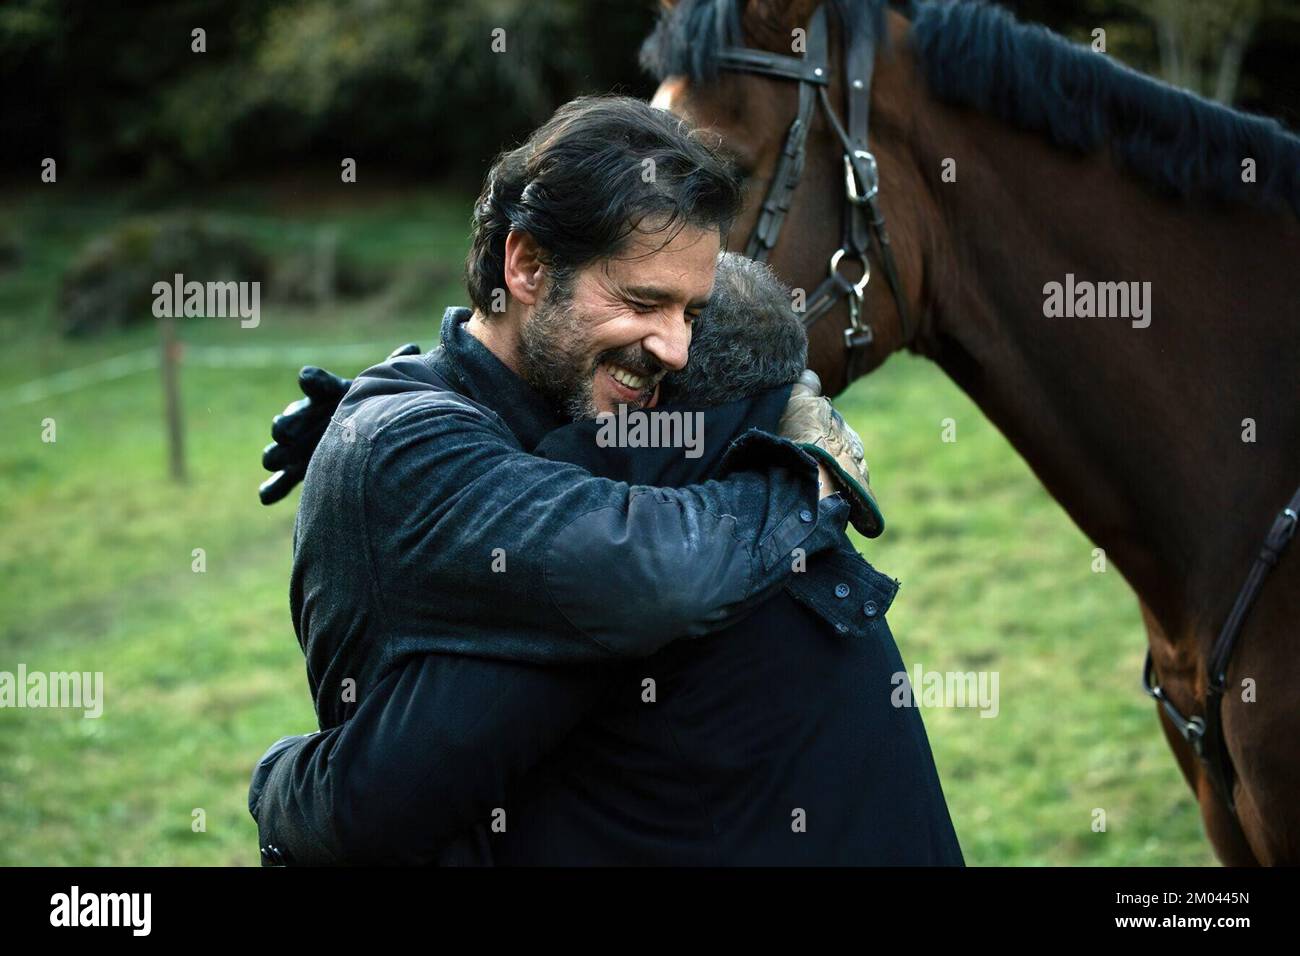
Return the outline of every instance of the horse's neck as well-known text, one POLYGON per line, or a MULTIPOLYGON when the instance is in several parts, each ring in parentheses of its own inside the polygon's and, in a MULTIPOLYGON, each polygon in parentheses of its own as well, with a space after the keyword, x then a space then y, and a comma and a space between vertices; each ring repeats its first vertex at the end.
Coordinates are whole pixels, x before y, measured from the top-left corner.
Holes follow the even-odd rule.
POLYGON ((932 356, 1000 428, 1086 534, 1104 549, 1169 634, 1220 618, 1271 518, 1300 480, 1300 405, 1297 401, 1295 315, 1298 230, 1290 217, 1239 209, 1201 212, 1153 196, 1100 156, 1082 160, 1055 149, 1038 138, 969 113, 938 109, 937 122, 916 152, 928 169, 942 225, 926 257, 932 307, 918 348, 932 356), (1078 281, 1150 283, 1146 329, 1123 317, 1046 317, 1044 285, 1066 282, 1069 273, 1078 281), (956 159, 957 182, 942 182, 939 175, 945 158, 956 159), (1256 442, 1243 442, 1244 419, 1255 420, 1256 442))

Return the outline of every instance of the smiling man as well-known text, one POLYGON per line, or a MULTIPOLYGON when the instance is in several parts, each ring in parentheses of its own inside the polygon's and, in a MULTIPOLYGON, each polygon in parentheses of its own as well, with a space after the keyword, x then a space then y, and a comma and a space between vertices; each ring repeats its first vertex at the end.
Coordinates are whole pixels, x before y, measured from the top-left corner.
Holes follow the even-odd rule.
POLYGON ((547 270, 547 254, 533 233, 512 229, 505 238, 505 282, 511 294, 503 317, 476 310, 465 328, 539 393, 572 420, 589 419, 622 403, 632 407, 653 407, 663 374, 686 366, 691 324, 707 304, 719 247, 718 230, 685 225, 670 236, 634 232, 626 238, 624 255, 593 271, 547 270), (538 293, 544 280, 547 291, 538 293))
POLYGON ((686 366, 693 319, 709 300, 720 245, 739 204, 738 186, 722 159, 681 121, 638 100, 605 96, 568 103, 523 145, 497 158, 476 207, 466 281, 474 308, 446 311, 440 347, 430 355, 397 357, 360 375, 339 406, 308 468, 295 533, 291 604, 321 727, 340 731, 282 741, 256 770, 249 798, 268 862, 435 862, 505 807, 506 787, 552 751, 589 711, 591 683, 677 639, 704 637, 731 626, 781 588, 800 565, 842 547, 845 517, 869 528, 860 444, 822 399, 791 401, 777 434, 754 429, 730 438, 707 482, 674 488, 627 484, 533 453, 545 435, 570 422, 628 405, 654 406, 664 374, 686 366))

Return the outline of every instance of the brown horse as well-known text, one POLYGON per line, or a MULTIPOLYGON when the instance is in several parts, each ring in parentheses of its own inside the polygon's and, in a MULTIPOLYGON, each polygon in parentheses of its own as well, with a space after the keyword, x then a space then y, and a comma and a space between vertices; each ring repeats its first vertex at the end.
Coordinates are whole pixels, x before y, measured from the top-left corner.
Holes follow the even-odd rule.
MULTIPOLYGON (((832 395, 903 347, 934 360, 999 427, 1081 529, 1104 551, 1137 593, 1157 674, 1171 702, 1185 715, 1204 714, 1209 651, 1273 519, 1300 481, 1300 225, 1300 141, 1269 121, 1236 113, 1166 86, 984 4, 916 4, 904 15, 869 0, 826 0, 831 36, 829 102, 844 117, 844 41, 858 31, 875 31, 877 55, 869 85, 871 149, 879 162, 879 204, 891 238, 911 330, 905 341, 894 296, 878 274, 866 287, 864 310, 875 336, 868 348, 846 350, 844 301, 810 328, 810 362, 832 395), (1054 282, 1073 300, 1089 282, 1149 283, 1144 316, 1086 317, 1061 305, 1054 282)), ((1222 714, 1224 738, 1235 769, 1235 815, 1214 791, 1204 767, 1161 708, 1156 709, 1220 860, 1229 865, 1300 863, 1300 547, 1299 542, 1282 556, 1250 612, 1229 665, 1222 714)), ((754 0, 729 11, 728 0, 683 0, 667 5, 642 57, 662 82, 655 101, 719 133, 749 180, 750 202, 729 243, 740 248, 753 228, 799 103, 799 81, 718 67, 717 48, 738 45, 790 55, 818 5, 816 0, 754 0)), ((770 262, 794 286, 811 289, 826 277, 828 256, 839 246, 845 188, 842 141, 820 109, 808 132, 806 162, 770 262)))

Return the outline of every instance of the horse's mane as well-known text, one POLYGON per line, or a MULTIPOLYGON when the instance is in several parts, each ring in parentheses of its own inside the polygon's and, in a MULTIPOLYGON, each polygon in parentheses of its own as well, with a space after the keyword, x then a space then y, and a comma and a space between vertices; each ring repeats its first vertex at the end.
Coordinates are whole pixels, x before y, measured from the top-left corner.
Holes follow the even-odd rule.
MULTIPOLYGON (((654 30, 641 46, 640 65, 660 82, 669 76, 684 75, 694 82, 705 83, 714 80, 718 75, 717 54, 721 46, 743 45, 737 0, 682 0, 671 8, 662 9, 654 30)), ((874 37, 885 38, 884 19, 886 0, 826 0, 826 6, 842 30, 853 36, 866 30, 874 37)))
POLYGON ((926 3, 914 5, 912 39, 930 90, 940 99, 968 105, 1020 127, 1045 134, 1053 144, 1088 152, 1109 144, 1117 162, 1145 180, 1172 194, 1288 203, 1300 216, 1300 140, 1272 119, 1249 115, 1148 77, 1086 47, 1075 44, 1039 25, 1021 24, 1005 9, 982 2, 926 3), (1257 183, 1242 182, 1242 162, 1255 159, 1257 183))
MULTIPOLYGON (((1019 23, 1009 11, 981 0, 938 2, 920 0, 911 4, 912 42, 929 88, 938 99, 972 107, 1021 128, 1041 133, 1058 146, 1088 153, 1108 145, 1117 163, 1158 188, 1174 195, 1288 204, 1300 217, 1300 140, 1275 120, 1231 109, 1147 76, 1039 26, 1019 23), (1253 158, 1257 182, 1242 182, 1242 162, 1253 158)), ((721 46, 739 42, 734 0, 684 0, 663 14, 641 51, 641 65, 658 78, 682 74, 697 82, 709 82, 717 76, 716 53, 721 46)), ((844 30, 868 30, 883 38, 884 0, 826 0, 844 30)))

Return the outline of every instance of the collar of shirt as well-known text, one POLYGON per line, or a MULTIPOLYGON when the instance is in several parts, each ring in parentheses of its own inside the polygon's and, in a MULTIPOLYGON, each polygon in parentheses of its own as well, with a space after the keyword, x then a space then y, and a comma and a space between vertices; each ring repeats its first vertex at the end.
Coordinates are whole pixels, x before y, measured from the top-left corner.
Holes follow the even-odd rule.
POLYGON ((512 430, 524 450, 531 452, 548 432, 569 423, 568 419, 560 414, 536 391, 511 370, 463 326, 472 317, 472 310, 464 307, 451 307, 446 309, 442 322, 440 347, 431 354, 429 360, 437 372, 455 383, 466 396, 496 412, 512 430))

